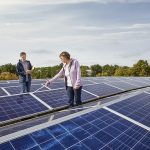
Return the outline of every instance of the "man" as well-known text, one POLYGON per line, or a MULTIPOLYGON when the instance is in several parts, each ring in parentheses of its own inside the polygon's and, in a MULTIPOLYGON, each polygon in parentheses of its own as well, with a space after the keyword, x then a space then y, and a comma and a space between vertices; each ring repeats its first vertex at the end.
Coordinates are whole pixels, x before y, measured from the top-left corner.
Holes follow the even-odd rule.
POLYGON ((25 52, 21 52, 20 55, 21 58, 17 64, 17 68, 16 69, 19 76, 19 80, 21 88, 21 93, 30 92, 31 84, 31 80, 32 66, 30 62, 31 61, 26 60, 26 54, 25 52))

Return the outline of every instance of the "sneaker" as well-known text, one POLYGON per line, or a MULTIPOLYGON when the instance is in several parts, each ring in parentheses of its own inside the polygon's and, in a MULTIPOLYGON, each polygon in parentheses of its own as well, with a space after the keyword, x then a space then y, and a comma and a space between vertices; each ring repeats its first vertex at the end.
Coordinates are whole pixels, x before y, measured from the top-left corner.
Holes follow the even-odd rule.
POLYGON ((76 106, 82 105, 82 102, 78 102, 80 103, 76 103, 76 106))
POLYGON ((74 107, 74 104, 69 104, 68 107, 71 108, 69 107, 74 107))

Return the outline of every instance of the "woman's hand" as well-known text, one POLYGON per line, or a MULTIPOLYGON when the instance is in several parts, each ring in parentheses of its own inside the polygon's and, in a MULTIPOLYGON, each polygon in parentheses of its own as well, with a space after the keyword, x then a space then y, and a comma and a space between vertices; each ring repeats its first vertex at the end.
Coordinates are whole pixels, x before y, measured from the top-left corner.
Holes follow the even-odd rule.
POLYGON ((47 88, 50 84, 50 81, 48 81, 50 80, 46 81, 45 86, 47 86, 47 88))
POLYGON ((76 90, 80 88, 80 86, 75 86, 74 89, 76 90))

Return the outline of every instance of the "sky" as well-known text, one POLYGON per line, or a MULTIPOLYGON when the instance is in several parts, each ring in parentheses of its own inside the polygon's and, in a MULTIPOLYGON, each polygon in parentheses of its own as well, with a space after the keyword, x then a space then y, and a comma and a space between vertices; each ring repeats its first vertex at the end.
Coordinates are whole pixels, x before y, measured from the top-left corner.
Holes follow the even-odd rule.
POLYGON ((50 66, 60 64, 59 54, 63 51, 68 51, 71 55, 71 57, 77 59, 81 65, 89 65, 98 64, 103 65, 108 64, 113 65, 115 64, 123 66, 131 66, 140 59, 146 59, 150 64, 150 0, 0 0, 0 65, 9 63, 16 64, 19 59, 19 53, 24 50, 27 54, 27 57, 35 67, 50 66))

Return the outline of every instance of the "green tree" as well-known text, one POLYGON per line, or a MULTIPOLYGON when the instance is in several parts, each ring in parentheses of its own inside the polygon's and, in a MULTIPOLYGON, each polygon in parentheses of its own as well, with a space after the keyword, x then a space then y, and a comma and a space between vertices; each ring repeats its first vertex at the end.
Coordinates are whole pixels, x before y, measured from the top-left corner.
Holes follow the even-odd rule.
POLYGON ((102 71, 102 75, 105 76, 113 76, 115 74, 115 70, 120 66, 115 65, 113 66, 114 65, 110 65, 106 64, 108 65, 103 66, 102 71))
POLYGON ((62 64, 54 66, 51 68, 51 77, 55 76, 61 69, 62 68, 62 64))
POLYGON ((10 62, 9 64, 7 64, 0 66, 0 73, 4 72, 8 72, 16 74, 16 65, 12 65, 10 62))
POLYGON ((102 73, 102 66, 101 66, 98 64, 94 65, 93 65, 90 67, 92 72, 92 76, 96 76, 97 74, 102 73))
POLYGON ((2 72, 0 75, 0 80, 17 80, 18 78, 16 74, 8 72, 2 72))
POLYGON ((88 72, 86 71, 90 68, 87 66, 82 66, 80 67, 81 69, 81 76, 84 77, 88 77, 88 72))
POLYGON ((147 61, 148 60, 140 60, 135 64, 134 64, 132 68, 133 76, 149 76, 150 74, 150 67, 147 61))

